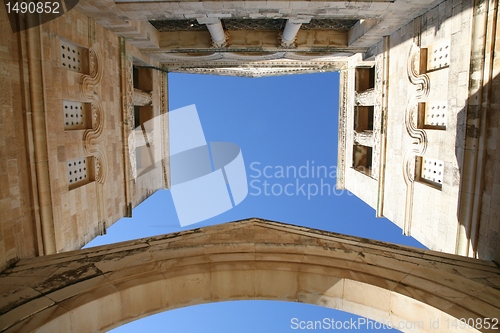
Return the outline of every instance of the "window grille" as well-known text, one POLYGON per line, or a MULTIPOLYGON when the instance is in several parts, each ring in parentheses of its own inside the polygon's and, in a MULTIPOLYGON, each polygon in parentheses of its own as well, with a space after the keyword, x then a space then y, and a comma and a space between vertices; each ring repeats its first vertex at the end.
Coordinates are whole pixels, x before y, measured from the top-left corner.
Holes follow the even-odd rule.
POLYGON ((424 157, 420 157, 420 180, 433 185, 438 188, 441 188, 443 183, 444 169, 444 162, 440 160, 429 158, 424 157))
POLYGON ((93 159, 94 158, 90 157, 75 159, 66 161, 66 166, 68 181, 68 183, 70 190, 84 185, 93 181, 93 159))
POLYGON ((430 126, 441 127, 446 128, 447 108, 446 102, 441 103, 428 103, 425 108, 424 125, 430 126))
POLYGON ((64 126, 64 130, 72 130, 87 129, 91 128, 90 106, 89 103, 85 103, 81 102, 63 100, 64 126))
POLYGON ((446 100, 441 102, 435 102, 419 103, 418 110, 419 115, 418 118, 418 127, 424 129, 430 129, 445 130, 447 125, 448 106, 446 100))
POLYGON ((85 48, 77 46, 71 43, 61 39, 60 42, 60 59, 62 67, 70 70, 78 72, 84 74, 88 74, 88 50, 85 48))
POLYGON ((430 46, 427 48, 421 50, 421 56, 424 57, 423 61, 426 65, 426 71, 428 72, 437 70, 448 67, 450 63, 450 40, 444 40, 430 46))

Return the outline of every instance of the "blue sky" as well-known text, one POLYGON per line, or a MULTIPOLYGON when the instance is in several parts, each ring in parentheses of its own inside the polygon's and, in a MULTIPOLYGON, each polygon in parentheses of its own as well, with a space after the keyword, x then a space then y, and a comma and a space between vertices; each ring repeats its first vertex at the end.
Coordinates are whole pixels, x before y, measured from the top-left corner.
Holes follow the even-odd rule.
MULTIPOLYGON (((97 237, 87 247, 161 234, 252 217, 256 217, 401 244, 424 247, 413 239, 403 236, 401 230, 388 220, 375 218, 375 211, 359 199, 348 192, 336 190, 333 172, 337 162, 338 97, 339 73, 327 73, 263 78, 242 78, 170 73, 169 78, 169 106, 172 110, 195 103, 207 142, 233 142, 241 147, 249 184, 249 194, 242 203, 221 215, 185 228, 180 227, 171 196, 169 191, 159 191, 133 210, 133 217, 121 220, 109 228, 106 236, 97 237), (288 168, 297 170, 301 167, 310 171, 308 177, 280 177, 279 170, 288 168), (329 169, 328 176, 311 176, 312 166, 329 169), (316 187, 325 189, 322 193, 307 197, 308 185, 313 194, 316 187), (281 192, 288 183, 288 195, 281 192)), ((315 306, 289 303, 257 301, 241 301, 196 306, 175 310, 140 320, 118 328, 112 332, 294 332, 292 319, 305 320, 322 320, 328 318, 343 320, 354 315, 315 306)))

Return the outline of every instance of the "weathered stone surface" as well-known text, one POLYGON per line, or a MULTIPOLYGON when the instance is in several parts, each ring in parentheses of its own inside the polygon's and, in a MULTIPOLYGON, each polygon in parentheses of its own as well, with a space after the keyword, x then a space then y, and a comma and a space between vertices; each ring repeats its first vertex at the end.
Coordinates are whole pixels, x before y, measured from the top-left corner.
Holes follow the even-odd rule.
MULTIPOLYGON (((276 299, 308 302, 356 312, 380 320, 418 320, 420 315, 445 321, 457 317, 498 316, 499 282, 498 268, 491 262, 455 257, 454 253, 500 262, 500 131, 499 126, 500 50, 498 4, 494 1, 453 0, 397 1, 282 1, 118 2, 110 0, 80 0, 76 9, 39 27, 12 35, 4 7, 0 7, 0 75, 0 230, 0 292, 2 296, 0 326, 14 332, 39 328, 48 332, 101 331, 157 311, 191 304, 232 299, 276 299), (135 180, 135 142, 126 140, 134 125, 133 65, 156 67, 166 66, 170 71, 239 76, 259 76, 342 71, 339 129, 339 187, 348 189, 404 230, 432 249, 449 253, 422 251, 307 229, 254 221, 235 225, 229 233, 224 226, 186 232, 81 251, 72 251, 89 242, 159 188, 168 186, 168 163, 135 180), (229 19, 286 19, 304 23, 323 18, 341 21, 347 17, 359 21, 347 30, 323 29, 299 30, 294 43, 282 48, 279 31, 247 29, 229 31, 227 48, 214 48, 208 31, 158 32, 148 20, 196 19, 200 22, 229 19), (88 130, 64 130, 63 101, 78 101, 89 105, 93 121, 88 130), (89 155, 96 164, 95 180, 81 187, 69 187, 66 162, 89 155), (444 161, 442 184, 428 183, 419 172, 419 156, 444 161), (62 40, 87 53, 81 71, 63 64, 62 40), (446 107, 446 126, 430 128, 418 113, 433 106, 446 107), (372 129, 356 132, 354 107, 373 106, 372 129), (372 162, 364 171, 353 168, 354 144, 371 148, 372 162), (374 86, 360 89, 356 70, 374 66, 374 86), (359 291, 371 296, 359 300, 359 291), (59 252, 41 259, 35 256, 59 252), (97 319, 90 322, 82 313, 97 319)), ((168 111, 167 81, 162 71, 143 69, 138 89, 150 93, 135 100, 137 104, 149 104, 141 115, 159 115, 168 111)), ((168 157, 168 133, 162 152, 168 157)))
POLYGON ((258 219, 251 219, 198 229, 196 233, 186 232, 141 240, 121 243, 112 248, 108 246, 68 253, 66 260, 59 253, 57 262, 49 256, 19 262, 13 267, 0 274, 1 296, 0 329, 7 331, 34 330, 57 332, 103 331, 120 324, 154 313, 183 306, 219 301, 250 299, 263 299, 306 302, 348 311, 384 322, 405 323, 424 321, 421 331, 431 331, 431 321, 460 318, 493 317, 500 313, 500 284, 500 270, 488 261, 474 260, 476 274, 466 276, 467 269, 461 273, 454 268, 469 266, 471 259, 304 228, 258 219), (49 276, 36 273, 52 266, 57 267, 56 274, 49 276), (164 247, 170 256, 154 257, 150 251, 157 252, 159 247, 164 247), (15 280, 17 276, 24 276, 25 264, 35 278, 15 280), (73 261, 76 253, 82 253, 86 259, 73 261), (489 285, 481 284, 483 276, 490 276, 489 285), (61 272, 73 278, 57 280, 61 272), (316 243, 329 243, 327 247, 310 246, 316 243), (46 294, 24 292, 31 289, 46 294), (107 267, 105 271, 99 271, 96 267, 107 267))
MULTIPOLYGON (((339 141, 339 169, 338 186, 351 191, 376 210, 377 217, 386 217, 429 248, 434 250, 491 260, 500 256, 500 235, 497 209, 500 196, 496 190, 498 170, 497 148, 498 138, 498 109, 492 87, 498 86, 498 53, 492 52, 498 39, 498 6, 494 2, 461 1, 445 1, 410 22, 399 25, 397 30, 387 34, 383 43, 373 43, 365 57, 350 57, 349 70, 343 75, 339 141), (359 115, 356 108, 374 104, 373 131, 354 132, 359 115), (421 159, 436 159, 443 163, 442 174, 435 183, 425 178, 421 159), (373 67, 375 72, 374 90, 358 91, 358 69, 373 67), (360 146, 372 148, 369 172, 356 169, 356 161, 360 160, 355 149, 360 146), (426 119, 427 111, 437 107, 443 112, 429 111, 441 126, 430 126, 426 119)), ((377 33, 383 22, 368 30, 372 23, 363 22, 367 27, 364 38, 377 33)), ((387 9, 400 9, 405 3, 397 1, 387 9)), ((351 34, 362 30, 358 24, 351 34)), ((392 24, 396 24, 397 18, 391 17, 392 24)))

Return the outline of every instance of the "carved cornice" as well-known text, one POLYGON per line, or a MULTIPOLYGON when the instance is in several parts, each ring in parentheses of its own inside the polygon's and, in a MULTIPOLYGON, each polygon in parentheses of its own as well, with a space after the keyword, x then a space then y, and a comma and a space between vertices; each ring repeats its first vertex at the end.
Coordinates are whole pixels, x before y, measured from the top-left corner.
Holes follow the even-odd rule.
POLYGON ((277 76, 283 75, 316 73, 336 71, 338 70, 335 68, 324 68, 320 69, 314 68, 302 68, 297 68, 270 69, 254 68, 188 68, 170 69, 170 72, 192 73, 197 74, 225 75, 229 76, 250 77, 254 77, 277 76))
POLYGON ((263 68, 301 67, 334 67, 340 70, 344 68, 346 61, 340 60, 339 61, 333 60, 303 60, 281 59, 272 59, 261 61, 254 61, 249 64, 248 59, 238 60, 228 57, 228 59, 224 59, 211 61, 195 61, 187 63, 182 61, 162 61, 162 65, 166 66, 169 70, 172 68, 195 68, 199 67, 206 68, 218 68, 250 66, 254 67, 263 68))
POLYGON ((345 63, 339 62, 331 62, 324 66, 309 66, 295 62, 288 64, 291 66, 272 66, 266 65, 261 67, 259 63, 252 63, 251 65, 230 67, 215 67, 211 66, 189 67, 181 66, 183 67, 170 67, 169 72, 177 72, 203 74, 251 77, 276 76, 283 75, 309 73, 316 73, 337 71, 341 70, 345 67, 345 63))
POLYGON ((257 52, 210 52, 206 54, 178 53, 168 53, 162 54, 161 63, 167 65, 172 66, 173 64, 178 65, 192 64, 194 65, 202 63, 223 63, 227 65, 232 64, 244 64, 250 61, 261 62, 282 59, 282 61, 295 62, 299 61, 303 63, 329 63, 342 60, 352 55, 352 52, 346 53, 330 52, 304 52, 300 50, 279 50, 281 51, 269 52, 265 51, 257 52))

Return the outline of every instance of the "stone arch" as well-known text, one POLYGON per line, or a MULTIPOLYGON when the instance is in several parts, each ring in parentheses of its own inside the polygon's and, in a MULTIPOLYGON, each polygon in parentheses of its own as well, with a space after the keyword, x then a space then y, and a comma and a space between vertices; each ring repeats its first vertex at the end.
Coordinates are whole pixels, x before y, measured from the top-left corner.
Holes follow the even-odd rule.
POLYGON ((0 302, 0 330, 9 332, 38 331, 55 332, 102 331, 151 314, 184 306, 218 301, 260 299, 290 301, 316 304, 347 311, 383 322, 423 323, 423 327, 399 327, 405 331, 430 331, 429 322, 439 320, 441 327, 454 318, 498 318, 500 314, 500 271, 494 263, 426 250, 417 249, 258 219, 251 219, 231 223, 82 250, 23 260, 0 274, 2 296, 0 302))

